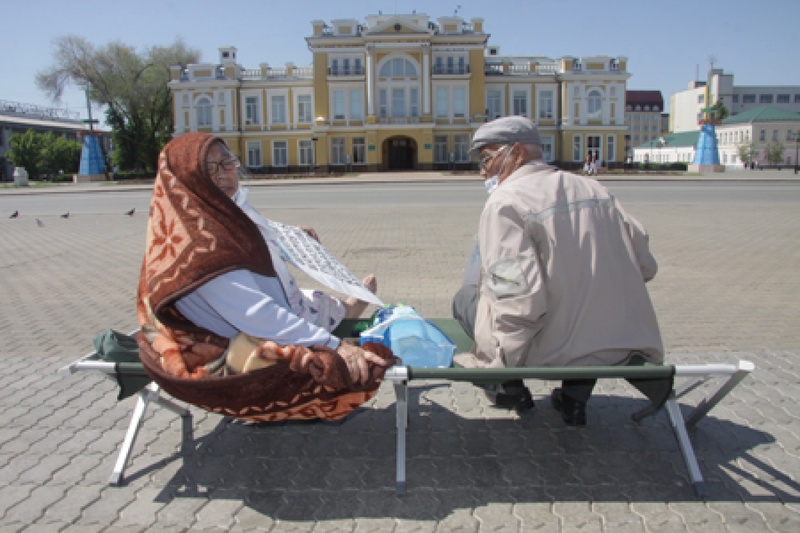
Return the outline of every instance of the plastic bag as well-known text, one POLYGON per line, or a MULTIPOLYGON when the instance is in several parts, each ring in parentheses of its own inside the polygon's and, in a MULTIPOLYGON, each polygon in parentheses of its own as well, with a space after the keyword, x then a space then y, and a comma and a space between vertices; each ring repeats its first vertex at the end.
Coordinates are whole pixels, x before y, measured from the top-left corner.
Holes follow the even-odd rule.
POLYGON ((382 308, 376 314, 372 326, 360 334, 362 345, 367 342, 377 342, 385 345, 392 349, 394 355, 400 358, 404 366, 432 368, 451 366, 456 346, 438 327, 426 320, 410 306, 401 305, 382 308))

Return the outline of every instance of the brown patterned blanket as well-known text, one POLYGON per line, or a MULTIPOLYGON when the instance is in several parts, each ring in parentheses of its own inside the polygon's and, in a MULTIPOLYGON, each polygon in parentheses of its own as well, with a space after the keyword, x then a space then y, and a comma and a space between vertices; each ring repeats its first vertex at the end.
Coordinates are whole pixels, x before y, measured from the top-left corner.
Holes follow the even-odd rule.
MULTIPOLYGON (((141 331, 137 338, 141 359, 150 377, 173 396, 204 408, 227 415, 259 421, 319 418, 333 420, 343 417, 376 393, 386 369, 370 364, 370 379, 364 384, 353 384, 344 359, 326 347, 281 346, 269 340, 260 339, 251 355, 265 362, 265 367, 238 375, 219 377, 211 375, 206 365, 220 359, 228 347, 229 340, 197 326, 180 315, 173 303, 207 281, 223 273, 238 269, 247 269, 266 276, 275 276, 269 251, 254 223, 211 181, 205 162, 209 147, 221 139, 207 134, 191 133, 176 138, 165 147, 160 156, 151 202, 146 247, 138 289, 137 310, 141 331)), ((368 349, 386 359, 392 359, 391 350, 380 345, 372 345, 368 349)))

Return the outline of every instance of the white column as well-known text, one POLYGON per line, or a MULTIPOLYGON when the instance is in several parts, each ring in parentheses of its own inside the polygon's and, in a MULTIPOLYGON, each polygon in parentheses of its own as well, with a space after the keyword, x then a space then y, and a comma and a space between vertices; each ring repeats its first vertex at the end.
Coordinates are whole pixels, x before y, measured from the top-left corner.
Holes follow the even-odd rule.
POLYGON ((367 88, 367 116, 375 116, 374 95, 375 86, 374 75, 374 67, 375 69, 373 47, 369 44, 366 48, 367 54, 366 68, 367 88))
POLYGON ((431 87, 430 76, 430 54, 431 50, 429 45, 427 43, 423 45, 422 55, 423 59, 423 63, 422 67, 423 71, 422 81, 423 85, 423 115, 431 115, 431 96, 430 91, 431 87))

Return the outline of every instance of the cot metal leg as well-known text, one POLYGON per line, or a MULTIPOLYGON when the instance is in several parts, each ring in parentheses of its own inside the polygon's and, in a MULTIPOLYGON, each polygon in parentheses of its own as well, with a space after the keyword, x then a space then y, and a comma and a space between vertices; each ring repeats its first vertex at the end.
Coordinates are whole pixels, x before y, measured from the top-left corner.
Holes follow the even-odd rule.
POLYGON ((393 384, 396 397, 396 492, 399 496, 406 493, 406 435, 408 423, 408 385, 407 381, 394 381, 393 384))
POLYGON ((686 426, 680 407, 673 391, 670 396, 665 405, 688 472, 696 496, 700 498, 704 497, 706 493, 704 481, 686 426))
POLYGON ((149 404, 154 402, 181 416, 190 416, 190 411, 166 398, 160 398, 160 389, 155 383, 150 383, 138 393, 138 398, 124 439, 120 447, 120 451, 118 456, 109 481, 110 486, 119 486, 123 483, 124 473, 149 404))
POLYGON ((750 361, 740 361, 736 370, 715 392, 702 400, 689 414, 686 425, 690 429, 694 427, 697 423, 741 382, 748 374, 754 370, 755 366, 750 361))

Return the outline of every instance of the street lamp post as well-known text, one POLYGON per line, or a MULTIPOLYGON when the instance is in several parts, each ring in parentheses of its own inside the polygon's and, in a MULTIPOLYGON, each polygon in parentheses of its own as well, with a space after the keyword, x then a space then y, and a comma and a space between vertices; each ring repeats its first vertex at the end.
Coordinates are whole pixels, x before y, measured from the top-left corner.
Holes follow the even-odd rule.
POLYGON ((316 166, 316 144, 319 138, 315 136, 311 138, 313 145, 312 153, 311 170, 312 174, 315 174, 316 166))

